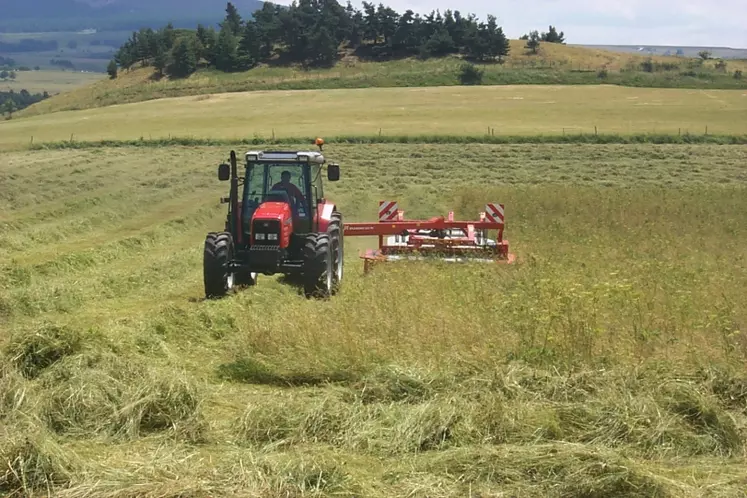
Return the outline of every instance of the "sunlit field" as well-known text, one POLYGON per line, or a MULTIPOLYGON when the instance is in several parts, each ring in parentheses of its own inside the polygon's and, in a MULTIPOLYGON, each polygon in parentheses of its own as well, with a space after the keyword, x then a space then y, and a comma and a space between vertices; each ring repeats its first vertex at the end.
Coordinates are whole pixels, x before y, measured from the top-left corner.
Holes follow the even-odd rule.
POLYGON ((175 98, 78 111, 67 111, 29 117, 19 117, 0 123, 0 148, 52 141, 125 140, 183 137, 227 139, 275 138, 353 135, 417 136, 422 135, 493 135, 634 134, 747 134, 747 98, 741 90, 697 90, 630 88, 610 86, 522 86, 399 88, 252 92, 175 98))
POLYGON ((329 301, 309 300, 283 278, 260 276, 258 285, 220 300, 203 301, 202 244, 206 233, 223 227, 228 185, 217 180, 217 165, 228 158, 228 147, 155 147, 11 152, 0 155, 0 391, 0 491, 21 496, 503 496, 739 496, 747 485, 747 307, 747 147, 741 146, 684 145, 327 145, 324 154, 341 165, 342 179, 325 187, 348 221, 376 220, 378 200, 398 200, 408 217, 428 217, 454 210, 459 218, 475 217, 487 201, 506 205, 506 237, 518 259, 515 265, 389 264, 365 276, 357 252, 377 242, 347 237, 344 288, 329 301))

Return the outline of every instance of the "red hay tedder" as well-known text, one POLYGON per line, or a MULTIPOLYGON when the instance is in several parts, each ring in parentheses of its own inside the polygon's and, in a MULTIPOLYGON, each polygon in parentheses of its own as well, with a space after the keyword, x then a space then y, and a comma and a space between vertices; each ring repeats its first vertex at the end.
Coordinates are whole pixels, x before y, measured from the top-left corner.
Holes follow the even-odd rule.
POLYGON ((471 221, 454 220, 454 213, 450 212, 446 218, 439 216, 424 220, 408 220, 404 218, 404 211, 400 210, 396 201, 379 201, 379 222, 367 223, 344 223, 344 236, 379 236, 379 249, 369 249, 361 257, 364 261, 364 273, 368 272, 374 263, 390 261, 436 259, 449 262, 466 262, 511 263, 515 261, 515 255, 509 252, 509 242, 503 238, 504 226, 504 205, 495 203, 486 204, 484 212, 479 213, 479 220, 471 221), (488 238, 488 230, 497 230, 496 239, 488 238))

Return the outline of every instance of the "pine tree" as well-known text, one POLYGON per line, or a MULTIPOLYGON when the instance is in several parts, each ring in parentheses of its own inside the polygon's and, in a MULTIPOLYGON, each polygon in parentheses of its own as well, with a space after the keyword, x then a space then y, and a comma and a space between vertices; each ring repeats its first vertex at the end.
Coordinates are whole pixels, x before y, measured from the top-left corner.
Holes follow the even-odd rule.
POLYGON ((352 48, 356 48, 361 44, 365 27, 364 28, 363 16, 361 12, 353 7, 350 1, 348 0, 345 10, 346 23, 345 30, 345 37, 348 42, 348 45, 352 48))
POLYGON ((536 54, 540 46, 540 39, 538 31, 534 31, 530 32, 527 43, 526 44, 526 48, 531 50, 533 54, 536 54))
POLYGON ((472 25, 464 36, 464 46, 465 54, 469 57, 479 61, 487 58, 490 51, 490 44, 487 36, 487 28, 484 23, 478 25, 472 25))
POLYGON ((502 27, 498 27, 496 34, 496 42, 498 49, 498 60, 502 63, 504 57, 508 57, 511 49, 510 42, 508 38, 503 31, 502 27))
POLYGON ((497 57, 499 61, 502 61, 502 57, 507 56, 510 51, 510 42, 503 32, 502 28, 497 26, 496 18, 492 15, 488 15, 488 22, 486 26, 487 34, 488 53, 489 57, 493 59, 497 57))
POLYGON ((168 72, 169 76, 179 78, 188 76, 196 71, 198 62, 194 42, 181 37, 175 45, 173 52, 173 59, 168 68, 168 72))
POLYGON ((215 68, 221 71, 228 72, 237 70, 239 66, 238 55, 237 51, 238 45, 237 37, 233 35, 232 31, 228 26, 224 26, 219 33, 217 44, 215 48, 215 68))
POLYGON ((376 45, 380 36, 381 30, 379 23, 379 18, 377 15, 376 9, 373 3, 362 1, 365 13, 364 20, 364 34, 363 36, 364 40, 371 40, 375 46, 376 45))
POLYGON ((396 33, 399 16, 396 11, 389 7, 384 7, 383 4, 379 4, 376 14, 376 23, 380 31, 380 35, 384 37, 384 43, 391 46, 392 38, 396 33))
POLYGON ((108 65, 107 68, 107 72, 109 75, 111 80, 112 79, 116 79, 118 74, 118 69, 117 64, 115 60, 111 60, 108 65))
POLYGON ((259 62, 261 54, 261 44, 257 27, 255 22, 251 21, 247 21, 244 27, 241 39, 240 38, 237 51, 238 61, 237 59, 238 69, 245 70, 251 69, 259 62))
POLYGON ((438 57, 443 56, 456 51, 457 49, 451 37, 443 25, 441 25, 428 39, 423 45, 421 49, 421 57, 435 56, 438 57))
POLYGON ((165 28, 159 33, 159 42, 162 43, 164 49, 168 51, 172 49, 174 45, 176 38, 176 33, 173 25, 170 21, 165 28))
POLYGON ((3 111, 8 114, 11 119, 13 114, 17 109, 17 106, 14 100, 10 98, 8 98, 5 102, 3 106, 3 111))
POLYGON ((546 33, 543 32, 540 38, 542 42, 543 41, 550 43, 559 43, 564 44, 565 42, 564 33, 562 32, 558 33, 554 26, 550 25, 549 27, 549 31, 546 33))
POLYGON ((338 53, 338 45, 326 26, 322 25, 315 33, 312 37, 311 44, 311 55, 312 62, 318 65, 330 65, 336 60, 338 53))
POLYGON ((417 28, 413 11, 408 9, 399 19, 393 39, 392 46, 394 50, 399 50, 410 53, 415 52, 420 43, 418 37, 417 28))
POLYGON ((226 15, 224 22, 220 24, 221 29, 227 28, 233 36, 240 36, 242 29, 242 25, 243 21, 236 8, 231 2, 227 2, 226 15))
POLYGON ((161 77, 164 75, 164 72, 168 66, 168 51, 166 47, 164 42, 159 42, 154 59, 153 64, 158 73, 158 76, 161 77))
POLYGON ((217 44, 218 36, 215 30, 212 26, 206 29, 201 25, 199 25, 196 33, 198 41, 199 52, 197 55, 198 60, 205 59, 210 66, 214 66, 216 59, 215 49, 217 44))

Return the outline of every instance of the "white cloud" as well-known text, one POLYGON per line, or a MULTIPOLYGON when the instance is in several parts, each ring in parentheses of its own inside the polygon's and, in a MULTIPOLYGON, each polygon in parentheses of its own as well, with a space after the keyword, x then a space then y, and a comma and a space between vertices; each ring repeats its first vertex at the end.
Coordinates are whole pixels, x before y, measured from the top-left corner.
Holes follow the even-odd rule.
MULTIPOLYGON (((747 48, 747 0, 563 0, 538 0, 521 2, 514 0, 391 0, 382 2, 401 13, 408 9, 424 14, 434 10, 458 10, 463 14, 473 13, 483 20, 489 14, 495 15, 509 37, 516 38, 533 29, 545 32, 550 24, 565 32, 568 43, 599 44, 693 45, 726 46, 737 48, 747 48)), ((350 0, 355 7, 362 8, 362 2, 350 0)), ((337 0, 345 6, 347 0, 337 0)), ((280 3, 290 3, 285 0, 280 3)))

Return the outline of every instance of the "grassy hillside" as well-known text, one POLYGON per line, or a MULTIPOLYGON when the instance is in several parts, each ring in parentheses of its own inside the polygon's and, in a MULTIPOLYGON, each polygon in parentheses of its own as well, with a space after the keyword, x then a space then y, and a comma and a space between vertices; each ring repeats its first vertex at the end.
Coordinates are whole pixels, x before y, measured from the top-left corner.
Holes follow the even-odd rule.
MULTIPOLYGON (((170 97, 197 95, 215 93, 271 90, 385 87, 410 87, 459 85, 458 73, 463 60, 455 57, 425 60, 411 59, 383 62, 368 62, 347 56, 333 68, 308 70, 293 67, 263 66, 244 73, 224 73, 202 70, 188 78, 171 81, 167 78, 155 81, 151 68, 121 72, 116 80, 106 80, 46 101, 24 111, 23 116, 66 110, 74 110, 170 97)), ((511 54, 503 64, 480 65, 484 72, 483 83, 487 85, 514 84, 615 84, 640 87, 747 88, 747 77, 737 81, 730 73, 741 68, 747 74, 747 61, 729 61, 726 75, 713 70, 714 62, 710 61, 694 72, 695 76, 682 76, 683 72, 691 71, 684 60, 673 57, 655 57, 651 59, 653 63, 683 64, 682 69, 649 73, 640 70, 640 64, 649 59, 638 55, 553 44, 543 44, 538 55, 528 55, 523 41, 511 40, 511 54), (605 68, 608 72, 606 78, 600 78, 598 73, 605 68)))
POLYGON ((364 277, 355 251, 375 242, 348 238, 344 289, 328 302, 306 301, 292 285, 261 275, 258 287, 219 301, 202 301, 201 246, 205 232, 222 226, 225 208, 218 201, 228 187, 216 180, 216 166, 230 150, 206 147, 5 153, 0 165, 0 328, 0 418, 0 492, 28 496, 349 496, 624 496, 727 497, 744 493, 747 434, 747 272, 744 249, 747 244, 747 151, 742 146, 549 146, 329 145, 326 155, 342 164, 342 181, 327 188, 349 220, 374 219, 379 198, 397 199, 410 216, 432 216, 453 208, 459 216, 474 216, 487 200, 506 203, 507 236, 520 260, 516 266, 391 265, 364 277))
POLYGON ((521 86, 487 87, 385 88, 371 89, 250 92, 166 99, 73 112, 67 111, 0 122, 0 148, 36 143, 65 140, 124 140, 178 137, 237 139, 254 137, 275 138, 351 135, 487 135, 489 126, 495 135, 556 135, 598 132, 604 134, 677 133, 710 134, 747 134, 747 99, 740 90, 690 90, 626 88, 611 86, 521 86))

